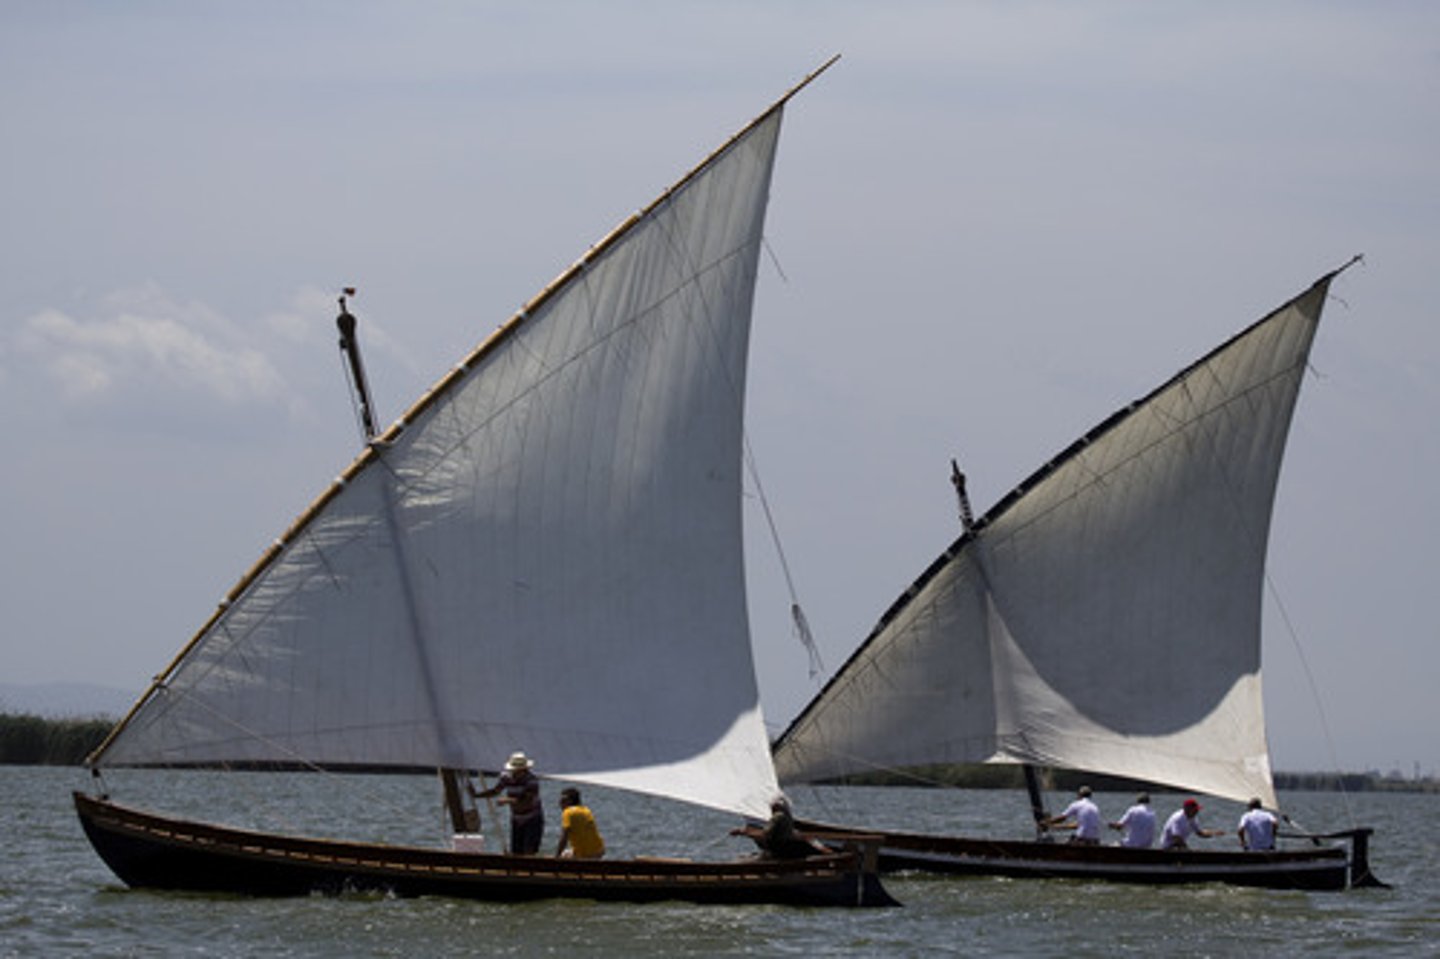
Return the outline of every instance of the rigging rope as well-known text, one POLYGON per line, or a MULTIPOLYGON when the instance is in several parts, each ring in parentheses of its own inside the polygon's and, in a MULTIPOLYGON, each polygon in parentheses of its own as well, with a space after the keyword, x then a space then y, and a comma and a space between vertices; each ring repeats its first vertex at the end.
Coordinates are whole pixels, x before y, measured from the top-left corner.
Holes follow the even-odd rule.
MULTIPOLYGON (((754 485, 782 571, 791 603, 790 610, 794 634, 807 652, 809 678, 813 681, 826 673, 823 661, 800 603, 778 530, 760 479, 758 468, 747 432, 742 434, 745 464, 754 485)), ((761 245, 782 283, 788 283, 788 279, 767 236, 762 235, 760 239, 761 245)))
MULTIPOLYGON (((486 796, 486 805, 492 821, 495 826, 500 843, 502 852, 509 854, 510 852, 508 835, 503 828, 493 796, 486 796)), ((478 776, 482 793, 489 789, 483 770, 478 770, 478 776)))
POLYGON ((791 602, 791 614, 796 636, 807 652, 809 660, 809 677, 813 680, 825 672, 824 664, 800 604, 788 563, 768 501, 765 495, 748 435, 742 437, 746 466, 756 491, 778 558, 791 602))
POLYGON ((1315 705, 1331 766, 1336 772, 1336 779, 1351 828, 1355 828, 1357 821, 1345 783, 1345 778, 1339 771, 1338 758, 1326 713, 1312 672, 1298 635, 1275 583, 1267 569, 1265 578, 1268 589, 1275 603, 1299 660, 1315 705))
POLYGON ((347 389, 351 400, 352 410, 358 432, 360 433, 362 444, 368 443, 373 438, 367 434, 363 411, 364 405, 352 376, 343 347, 339 353, 340 362, 342 367, 342 375, 347 385, 347 389))
MULTIPOLYGON (((1340 769, 1338 755, 1324 706, 1318 687, 1296 630, 1274 580, 1267 569, 1265 578, 1267 587, 1275 603, 1298 658, 1316 709, 1330 764, 1336 775, 1336 781, 1351 828, 1357 828, 1357 821, 1343 774, 1340 769)), ((1357 254, 1336 272, 1342 271, 1357 263, 1364 263, 1363 255, 1357 254)), ((1326 298, 1336 300, 1348 310, 1348 303, 1327 290, 1326 298)), ((1307 357, 1307 369, 1319 379, 1323 378, 1309 362, 1307 357)))
POLYGON ((778 275, 782 282, 788 284, 788 278, 780 264, 779 260, 769 242, 767 237, 762 237, 762 245, 778 275))

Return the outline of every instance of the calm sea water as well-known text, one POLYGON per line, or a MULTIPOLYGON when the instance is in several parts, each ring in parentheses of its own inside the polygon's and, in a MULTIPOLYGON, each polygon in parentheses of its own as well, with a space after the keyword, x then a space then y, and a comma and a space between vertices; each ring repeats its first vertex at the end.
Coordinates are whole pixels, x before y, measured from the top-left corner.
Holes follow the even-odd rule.
MULTIPOLYGON (((77 770, 0 766, 0 817, 4 837, 0 868, 0 956, 400 957, 465 955, 674 956, 722 955, 1053 956, 1440 956, 1440 796, 1297 794, 1281 797, 1295 818, 1316 831, 1346 828, 1354 821, 1377 827, 1372 866, 1394 889, 1329 893, 1280 892, 1212 886, 1166 889, 1055 881, 888 877, 886 887, 907 905, 899 910, 863 910, 603 904, 575 901, 504 905, 442 899, 400 900, 376 896, 271 900, 127 890, 88 846, 70 805, 69 790, 88 787, 88 777, 77 770)), ((113 795, 124 802, 272 828, 436 844, 444 838, 435 782, 423 777, 335 777, 293 774, 131 773, 108 780, 113 795), (244 809, 243 817, 216 812, 232 803, 244 809)), ((845 821, 1023 836, 1028 806, 1022 794, 996 791, 881 789, 807 789, 791 794, 802 814, 845 821)), ((742 841, 724 838, 732 818, 598 789, 585 791, 615 854, 656 853, 722 858, 750 851, 742 841)), ((1232 829, 1240 807, 1214 801, 1204 813, 1211 826, 1232 829)), ((1130 797, 1100 793, 1102 811, 1119 815, 1130 797)), ((1179 797, 1157 796, 1159 812, 1168 813, 1179 797)), ((558 789, 547 784, 546 801, 553 807, 558 789)))

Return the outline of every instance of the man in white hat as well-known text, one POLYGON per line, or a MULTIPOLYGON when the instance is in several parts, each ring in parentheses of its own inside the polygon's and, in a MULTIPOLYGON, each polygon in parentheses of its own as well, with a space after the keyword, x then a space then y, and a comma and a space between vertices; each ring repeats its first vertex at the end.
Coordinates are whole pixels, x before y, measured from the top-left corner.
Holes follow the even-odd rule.
POLYGON ((544 820, 539 778, 532 771, 534 763, 523 752, 517 751, 510 756, 502 773, 493 787, 473 794, 478 798, 487 798, 503 792, 498 804, 511 806, 511 829, 510 852, 517 855, 534 855, 539 852, 544 830, 544 820))

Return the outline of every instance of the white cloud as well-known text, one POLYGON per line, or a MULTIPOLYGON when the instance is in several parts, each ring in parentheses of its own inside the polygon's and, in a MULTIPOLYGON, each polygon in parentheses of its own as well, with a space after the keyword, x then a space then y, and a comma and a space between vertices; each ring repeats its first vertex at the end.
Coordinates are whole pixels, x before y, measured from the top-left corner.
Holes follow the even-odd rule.
POLYGON ((335 294, 313 286, 306 286, 293 295, 286 307, 267 314, 264 319, 265 326, 277 336, 288 342, 296 344, 308 344, 316 338, 318 331, 322 330, 328 333, 333 330, 333 318, 336 313, 337 303, 335 294))
POLYGON ((161 390, 178 399, 202 397, 230 406, 281 401, 286 394, 285 382, 265 352, 246 341, 241 329, 201 304, 177 302, 157 287, 150 286, 112 293, 97 308, 98 316, 79 318, 53 308, 25 319, 13 349, 5 351, 12 359, 25 358, 33 368, 43 372, 61 396, 73 403, 116 401, 161 390))

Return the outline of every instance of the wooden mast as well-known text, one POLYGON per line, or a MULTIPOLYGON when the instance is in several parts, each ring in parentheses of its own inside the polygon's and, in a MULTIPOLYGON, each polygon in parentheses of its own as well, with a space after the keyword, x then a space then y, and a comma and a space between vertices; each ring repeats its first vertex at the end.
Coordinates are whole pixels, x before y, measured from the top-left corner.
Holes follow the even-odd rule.
MULTIPOLYGON (((961 524, 965 535, 971 535, 974 531, 974 514, 968 497, 965 474, 961 471, 956 460, 951 458, 951 481, 957 497, 961 524)), ((1033 764, 1023 763, 1022 767, 1038 837, 1044 833, 1043 821, 1047 818, 1037 769, 1033 764)))
POLYGON ((364 442, 368 443, 375 437, 378 431, 376 426, 368 383, 362 363, 356 331, 357 319, 348 311, 347 297, 355 294, 354 288, 345 288, 339 299, 340 313, 336 321, 340 337, 339 346, 347 360, 364 442))
MULTIPOLYGON (((364 442, 369 446, 378 434, 373 404, 356 334, 357 320, 348 310, 347 296, 354 296, 355 288, 346 288, 339 299, 340 313, 336 321, 340 337, 339 346, 346 359, 364 442)), ((475 833, 480 831, 480 816, 473 799, 465 770, 451 767, 439 767, 438 772, 442 784, 445 806, 455 833, 475 833)))

